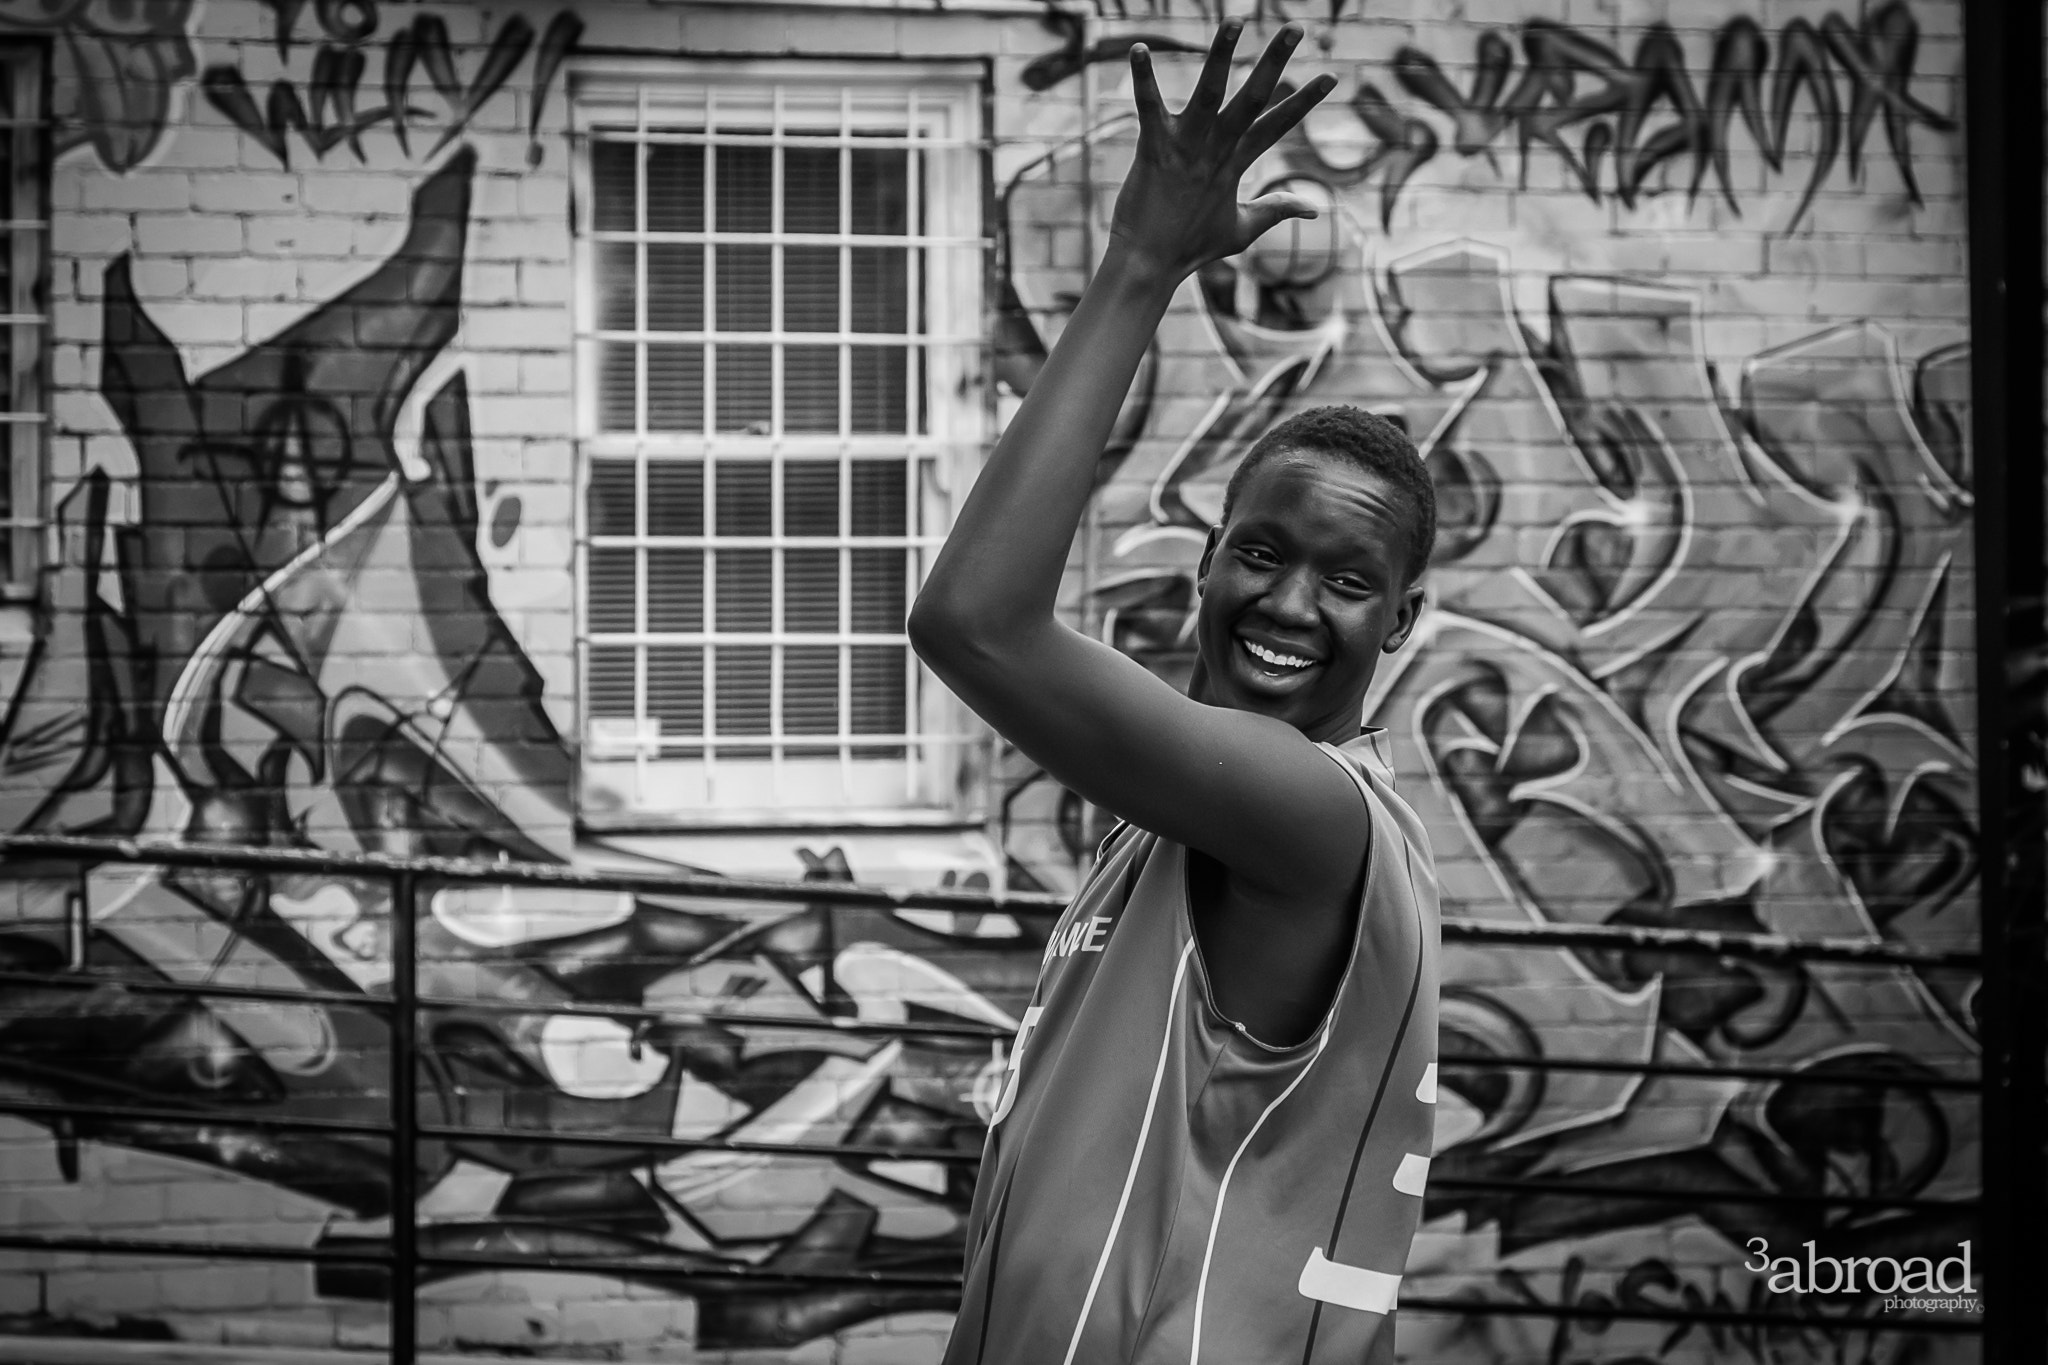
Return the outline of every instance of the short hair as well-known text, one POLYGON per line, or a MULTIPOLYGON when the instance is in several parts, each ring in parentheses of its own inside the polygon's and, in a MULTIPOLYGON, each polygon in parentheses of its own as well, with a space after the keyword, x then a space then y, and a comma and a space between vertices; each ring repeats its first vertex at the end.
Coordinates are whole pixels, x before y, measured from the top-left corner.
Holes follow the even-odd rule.
POLYGON ((1276 456, 1297 451, 1335 457, 1384 480, 1409 510, 1406 584, 1412 584, 1427 567, 1436 535, 1436 496, 1433 480, 1413 442, 1395 422, 1356 407, 1339 405, 1306 409, 1276 424, 1257 440, 1229 478, 1224 495, 1222 522, 1227 524, 1241 488, 1256 470, 1276 456))

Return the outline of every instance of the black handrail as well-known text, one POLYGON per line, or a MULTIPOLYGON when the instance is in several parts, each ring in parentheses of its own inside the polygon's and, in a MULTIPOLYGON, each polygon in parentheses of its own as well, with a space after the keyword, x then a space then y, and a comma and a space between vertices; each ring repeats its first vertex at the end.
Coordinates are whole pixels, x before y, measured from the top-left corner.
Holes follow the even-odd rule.
MULTIPOLYGON (((306 849, 35 835, 0 836, 0 858, 27 856, 86 862, 114 861, 241 871, 288 871, 381 880, 408 873, 417 879, 663 895, 691 898, 892 909, 929 909, 1055 916, 1065 908, 1065 898, 1039 893, 993 893, 897 887, 839 882, 744 879, 698 874, 584 870, 562 865, 336 853, 306 849)), ((1634 952, 1672 952, 1789 963, 1831 961, 1864 965, 1977 971, 1982 964, 1978 949, 1938 949, 1863 938, 1800 939, 1785 935, 1623 925, 1568 925, 1449 919, 1442 922, 1443 941, 1634 952)))
MULTIPOLYGON (((736 1013, 567 1001, 504 1000, 420 995, 418 1009, 491 1014, 549 1014, 602 1018, 638 1025, 661 1024, 822 1032, 847 1036, 922 1037, 994 1042, 1008 1040, 1014 1031, 989 1024, 892 1021, 824 1016, 736 1013)), ((1694 1064, 1663 1061, 1477 1054, 1439 1058, 1442 1070, 1492 1069, 1612 1073, 1653 1077, 1735 1078, 1796 1084, 1881 1086, 1904 1090, 1973 1093, 1982 1090, 1980 1077, 1847 1070, 1829 1071, 1729 1062, 1694 1064)), ((40 973, 0 970, 0 984, 239 999, 389 1010, 389 997, 339 992, 169 981, 88 973, 40 973)), ((228 1122, 232 1111, 198 1111, 228 1122)))
POLYGON ((283 871, 388 880, 401 873, 437 881, 637 893, 735 901, 799 902, 904 909, 931 909, 1057 915, 1066 903, 1063 897, 1039 893, 996 893, 866 885, 843 882, 749 879, 685 872, 639 872, 621 869, 590 870, 567 865, 516 861, 490 862, 437 857, 402 857, 370 853, 345 853, 299 848, 17 834, 0 838, 0 857, 25 856, 88 862, 112 861, 239 871, 283 871))
MULTIPOLYGON (((1644 1322, 1910 1334, 1976 1334, 1982 1327, 1973 1316, 1923 1314, 1871 1317, 1847 1314, 1770 1312, 1703 1305, 1681 1309, 1653 1305, 1520 1302, 1403 1294, 1399 1305, 1404 1312, 1644 1322)), ((783 1271, 740 1263, 712 1269, 620 1256, 516 1256, 467 1250, 422 1253, 421 1265, 648 1277, 701 1291, 743 1284, 750 1289, 827 1285, 896 1288, 950 1289, 958 1284, 957 1276, 883 1271, 783 1271)), ((389 1258, 373 1248, 198 1244, 166 1239, 127 1239, 115 1248, 88 1238, 0 1233, 0 1250, 128 1254, 167 1257, 202 1256, 224 1259, 333 1264, 386 1264, 389 1258)))

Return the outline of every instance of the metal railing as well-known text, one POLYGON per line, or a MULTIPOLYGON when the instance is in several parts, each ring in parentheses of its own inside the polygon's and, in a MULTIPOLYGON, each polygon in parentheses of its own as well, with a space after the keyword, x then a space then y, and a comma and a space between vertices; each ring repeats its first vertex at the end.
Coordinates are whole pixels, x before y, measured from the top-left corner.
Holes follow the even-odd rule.
MULTIPOLYGON (((388 1274, 392 1365, 413 1365, 418 1353, 418 1291, 422 1270, 543 1270, 662 1276, 686 1292, 849 1285, 934 1292, 958 1289, 958 1275, 878 1270, 778 1270, 735 1262, 694 1268, 680 1255, 672 1266, 629 1257, 520 1255, 421 1248, 416 1211, 421 1141, 499 1141, 673 1153, 714 1151, 838 1160, 914 1160, 959 1165, 978 1164, 980 1153, 940 1147, 865 1143, 797 1143, 558 1132, 532 1128, 424 1123, 417 1110, 420 1015, 438 1010, 579 1015, 638 1025, 674 1020, 676 1010, 560 1001, 498 1001, 420 994, 417 916, 423 888, 457 884, 536 887, 847 909, 944 910, 1052 918, 1066 905, 1062 897, 668 874, 582 871, 563 866, 323 853, 309 850, 46 836, 0 837, 0 861, 46 863, 52 876, 108 862, 255 874, 313 874, 382 882, 391 889, 390 995, 156 979, 86 970, 83 924, 72 931, 74 961, 56 973, 0 970, 0 984, 210 999, 341 1006, 383 1014, 391 1032, 387 1121, 280 1116, 146 1103, 88 1104, 20 1098, 0 1101, 0 1111, 68 1126, 84 1120, 205 1126, 374 1138, 387 1144, 391 1226, 386 1246, 289 1246, 0 1232, 0 1249, 374 1266, 388 1274)), ((1626 926, 1578 926, 1445 920, 1443 941, 1502 948, 1674 953, 1782 965, 1829 962, 1864 968, 1980 970, 1979 953, 1885 942, 1626 926)), ((1699 1303, 1570 1305, 1402 1295, 1401 1306, 1411 1312, 1667 1322, 1707 1327, 1953 1334, 1982 1332, 1982 1315, 1879 1319, 1818 1311, 1788 1312, 1699 1303)), ((1573 1195, 1620 1201, 1989 1215, 1981 1201, 1733 1189, 1629 1188, 1592 1179, 1431 1177, 1432 1193, 1573 1195)), ((1485 1069, 1738 1079, 1943 1092, 1981 1093, 1987 1078, 1746 1065, 1489 1055, 1440 1057, 1442 1070, 1485 1069)), ((994 1041, 1009 1036, 995 1026, 691 1011, 688 1022, 749 1028, 994 1041)), ((699 950, 679 966, 708 962, 728 945, 723 939, 699 950)), ((22 1072, 23 1061, 0 1056, 0 1068, 22 1072)))

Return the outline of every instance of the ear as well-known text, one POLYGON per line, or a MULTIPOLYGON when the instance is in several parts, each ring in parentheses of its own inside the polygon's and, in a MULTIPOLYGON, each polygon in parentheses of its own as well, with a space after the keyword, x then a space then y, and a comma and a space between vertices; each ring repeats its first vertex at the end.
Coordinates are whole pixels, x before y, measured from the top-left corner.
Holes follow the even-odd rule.
POLYGON ((1220 542, 1221 527, 1212 527, 1207 534, 1204 547, 1198 563, 1196 583, 1197 596, 1200 595, 1211 565, 1216 550, 1220 542))
POLYGON ((1383 643, 1381 652, 1392 654, 1403 646, 1411 634, 1423 610, 1425 601, 1425 590, 1419 582, 1408 586, 1403 592, 1395 626, 1383 643))

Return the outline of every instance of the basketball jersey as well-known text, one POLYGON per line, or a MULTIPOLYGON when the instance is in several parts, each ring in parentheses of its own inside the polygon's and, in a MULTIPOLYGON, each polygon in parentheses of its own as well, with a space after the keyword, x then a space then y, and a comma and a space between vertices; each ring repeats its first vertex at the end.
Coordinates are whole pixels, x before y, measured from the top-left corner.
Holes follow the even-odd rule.
POLYGON ((970 1215, 962 1307, 943 1360, 946 1365, 1353 1365, 1392 1361, 1395 1294, 1420 1215, 1431 1147, 1436 1079, 1439 926, 1436 874, 1423 831, 1364 736, 1341 748, 1321 745, 1357 783, 1371 819, 1356 936, 1331 1009, 1308 1040, 1283 1049, 1264 1045, 1218 1012, 1191 928, 1184 847, 1128 826, 1119 828, 1051 935, 1036 990, 1009 1053, 970 1215))

